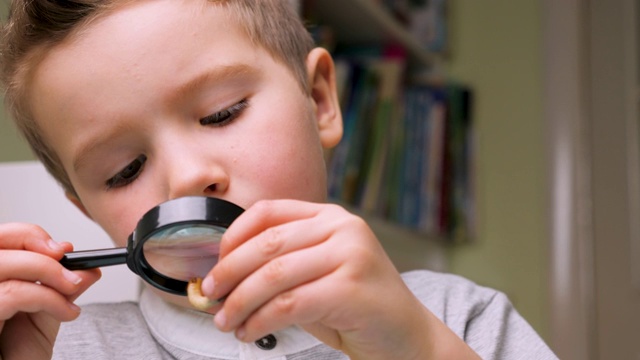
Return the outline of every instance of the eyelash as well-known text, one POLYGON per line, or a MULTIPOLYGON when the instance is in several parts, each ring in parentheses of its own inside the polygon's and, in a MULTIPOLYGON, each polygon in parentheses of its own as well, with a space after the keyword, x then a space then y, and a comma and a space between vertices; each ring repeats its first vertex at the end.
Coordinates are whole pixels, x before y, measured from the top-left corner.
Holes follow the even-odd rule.
POLYGON ((249 105, 248 100, 244 99, 239 102, 235 104, 228 108, 216 113, 207 116, 199 120, 201 125, 206 126, 210 126, 221 127, 227 125, 238 117, 249 105))
MULTIPOLYGON (((107 190, 126 186, 135 181, 142 171, 146 162, 147 158, 145 155, 140 155, 117 174, 106 181, 106 186, 107 190), (132 170, 135 172, 131 174, 132 170)), ((204 126, 212 126, 219 127, 226 126, 238 117, 249 105, 247 99, 244 99, 228 108, 200 119, 200 124, 204 126)))
POLYGON ((116 188, 123 187, 129 184, 135 180, 140 174, 146 162, 147 158, 145 155, 140 155, 133 161, 127 165, 127 166, 114 176, 106 181, 106 186, 108 190, 116 188), (131 174, 132 170, 135 172, 131 174))

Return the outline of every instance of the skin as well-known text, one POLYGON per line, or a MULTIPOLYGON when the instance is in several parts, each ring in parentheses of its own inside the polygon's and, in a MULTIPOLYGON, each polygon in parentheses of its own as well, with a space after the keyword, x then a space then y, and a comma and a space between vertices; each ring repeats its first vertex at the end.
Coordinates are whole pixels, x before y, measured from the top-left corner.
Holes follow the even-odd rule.
POLYGON ((75 299, 100 278, 100 270, 67 272, 58 262, 64 253, 73 250, 73 245, 66 243, 59 244, 53 241, 45 231, 35 225, 14 223, 0 225, 0 352, 5 360, 18 359, 50 359, 55 338, 61 321, 71 321, 80 314, 80 309, 71 302, 75 299))
MULTIPOLYGON (((31 107, 45 138, 58 154, 78 194, 68 198, 106 230, 116 244, 122 247, 139 218, 150 208, 166 200, 189 195, 215 196, 235 203, 246 209, 222 237, 220 261, 204 280, 203 291, 211 300, 226 296, 225 302, 211 309, 219 330, 233 331, 241 341, 251 341, 295 323, 329 345, 357 359, 477 358, 475 354, 412 295, 366 223, 338 206, 326 204, 326 176, 322 150, 336 145, 343 133, 331 57, 324 49, 315 49, 306 58, 312 91, 310 96, 301 91, 290 71, 261 48, 253 45, 221 9, 195 1, 155 0, 134 2, 90 24, 76 37, 54 47, 36 67, 30 85, 31 107), (230 108, 238 115, 222 125, 202 125, 200 120, 230 108), (135 159, 145 156, 144 166, 138 167, 135 159), (132 181, 112 181, 117 174, 132 181)), ((24 225, 0 226, 0 248, 22 250, 32 274, 22 277, 25 294, 0 297, 0 316, 6 325, 1 337, 8 338, 6 327, 12 324, 24 333, 43 333, 45 337, 22 337, 19 343, 34 342, 49 352, 59 321, 72 320, 78 313, 68 302, 98 279, 97 272, 76 272, 83 280, 77 284, 68 283, 56 261, 72 247, 66 243, 57 251, 46 247, 48 236, 39 227, 24 225), (15 314, 47 317, 45 325, 30 325, 15 314), (51 302, 28 297, 47 290, 51 302), (45 273, 33 265, 46 263, 50 269, 45 273), (47 287, 31 284, 39 278, 47 287), (17 305, 27 298, 31 307, 17 305)), ((7 287, 7 280, 25 270, 17 265, 8 269, 0 265, 0 288, 7 287)), ((23 348, 2 340, 0 348, 7 360, 9 353, 24 356, 23 348)), ((158 293, 166 300, 188 308, 187 299, 158 293)))

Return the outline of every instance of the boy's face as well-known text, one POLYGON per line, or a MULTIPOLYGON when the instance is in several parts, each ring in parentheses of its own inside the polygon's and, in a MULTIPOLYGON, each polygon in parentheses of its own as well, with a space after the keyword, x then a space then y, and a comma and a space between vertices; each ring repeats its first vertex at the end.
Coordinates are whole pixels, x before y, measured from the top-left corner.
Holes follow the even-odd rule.
POLYGON ((181 196, 198 195, 220 197, 247 208, 260 199, 291 198, 320 202, 326 197, 325 171, 322 148, 336 145, 341 133, 340 114, 325 101, 335 102, 333 86, 316 88, 312 97, 305 95, 289 70, 248 39, 221 8, 209 5, 204 1, 151 0, 134 2, 90 24, 77 36, 53 48, 35 70, 29 93, 33 112, 46 140, 55 150, 68 174, 86 212, 105 229, 116 243, 122 246, 144 212, 161 202, 181 196))

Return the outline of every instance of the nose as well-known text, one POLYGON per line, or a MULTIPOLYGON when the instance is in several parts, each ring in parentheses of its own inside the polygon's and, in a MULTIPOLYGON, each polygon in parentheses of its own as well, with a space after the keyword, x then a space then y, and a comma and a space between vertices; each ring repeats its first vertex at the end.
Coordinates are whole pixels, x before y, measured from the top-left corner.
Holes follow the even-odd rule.
POLYGON ((202 151, 183 151, 173 148, 166 168, 168 172, 166 186, 168 199, 173 199, 186 196, 211 196, 220 197, 227 191, 229 184, 229 177, 222 164, 216 156, 203 154, 202 151))

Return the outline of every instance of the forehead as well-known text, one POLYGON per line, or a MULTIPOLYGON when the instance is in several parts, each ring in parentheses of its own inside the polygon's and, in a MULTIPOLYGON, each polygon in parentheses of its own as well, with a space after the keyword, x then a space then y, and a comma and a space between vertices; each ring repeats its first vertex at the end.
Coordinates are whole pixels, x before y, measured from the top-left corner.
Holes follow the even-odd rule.
POLYGON ((73 119, 79 119, 100 126, 98 118, 115 117, 134 109, 157 107, 161 99, 167 99, 179 84, 184 84, 208 71, 218 68, 242 64, 246 67, 259 68, 270 61, 266 52, 253 46, 243 31, 230 18, 225 12, 225 8, 204 0, 143 0, 125 4, 91 22, 66 41, 53 47, 35 68, 31 80, 29 97, 33 114, 46 139, 55 149, 57 136, 52 133, 50 124, 55 124, 56 131, 76 131, 73 119), (93 109, 101 114, 88 113, 86 109, 93 109))
MULTIPOLYGON (((293 91, 299 89, 288 69, 279 63, 262 48, 253 44, 242 29, 230 19, 223 6, 218 6, 204 0, 143 0, 126 5, 89 24, 74 37, 54 47, 35 68, 27 96, 33 116, 44 140, 58 156, 62 166, 74 182, 74 169, 83 151, 120 134, 140 134, 143 127, 149 141, 155 140, 151 134, 156 130, 149 121, 141 123, 140 119, 157 119, 186 114, 176 112, 192 110, 184 103, 182 109, 171 100, 178 89, 209 72, 216 73, 220 68, 253 69, 261 79, 261 84, 286 82, 293 91)), ((220 84, 216 89, 226 88, 220 84)))
POLYGON ((170 73, 175 76, 177 68, 166 69, 167 66, 183 66, 194 53, 207 47, 228 45, 247 42, 248 38, 225 12, 226 7, 213 4, 206 0, 139 0, 137 1, 123 1, 119 6, 107 11, 73 33, 68 39, 48 49, 42 62, 35 66, 46 71, 35 71, 35 78, 45 80, 52 71, 85 71, 100 74, 111 71, 115 74, 134 75, 144 69, 156 70, 160 76, 167 70, 174 70, 170 73), (148 61, 161 58, 166 60, 170 57, 174 61, 148 61), (225 42, 225 38, 234 40, 225 42))

